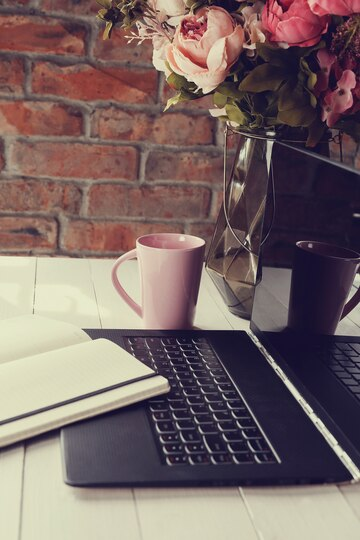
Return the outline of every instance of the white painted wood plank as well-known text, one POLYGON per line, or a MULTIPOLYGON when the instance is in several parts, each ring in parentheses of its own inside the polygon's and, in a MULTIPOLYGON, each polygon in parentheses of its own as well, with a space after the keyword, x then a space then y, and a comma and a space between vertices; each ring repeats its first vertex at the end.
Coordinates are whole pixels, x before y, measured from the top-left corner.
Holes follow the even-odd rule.
POLYGON ((232 540, 236 538, 250 540, 259 540, 238 489, 234 488, 180 489, 158 489, 136 490, 136 500, 139 520, 141 527, 143 540, 232 540))
POLYGON ((303 487, 299 486, 290 488, 256 489, 247 488, 242 490, 254 523, 263 540, 337 540, 341 539, 352 540, 360 540, 360 522, 349 505, 336 486, 303 487))
POLYGON ((18 445, 5 450, 0 453, 0 538, 6 540, 18 540, 19 536, 20 522, 22 487, 22 481, 24 450, 23 445, 18 445))
MULTIPOLYGON (((5 319, 11 317, 32 313, 36 267, 36 258, 0 256, 0 319, 5 319)), ((24 449, 22 444, 0 451, 0 538, 8 540, 18 540, 19 535, 22 489, 22 480, 24 449)))
POLYGON ((36 264, 36 258, 26 257, 20 257, 0 256, 0 319, 4 319, 20 315, 32 313, 33 307, 33 297, 35 280, 36 264))
MULTIPOLYGON (((94 259, 90 261, 92 277, 96 293, 102 325, 105 328, 143 328, 142 321, 126 303, 121 298, 116 292, 112 284, 110 275, 112 266, 116 260, 96 260, 94 259)), ((215 301, 208 292, 204 282, 205 269, 203 275, 200 287, 199 295, 194 324, 195 328, 225 330, 231 328, 225 316, 218 309, 215 301)), ((139 276, 137 261, 128 261, 124 267, 119 269, 119 278, 125 289, 136 302, 140 303, 139 276)))
POLYGON ((21 540, 98 540, 102 539, 111 540, 141 540, 132 492, 128 489, 91 489, 75 488, 65 485, 62 479, 60 450, 58 436, 48 436, 33 443, 27 448, 25 462, 22 531, 21 540))
MULTIPOLYGON (((347 502, 360 522, 360 483, 359 483, 354 485, 340 486, 340 490, 344 497, 347 502)), ((359 539, 360 537, 360 525, 359 527, 359 539)))
POLYGON ((96 328, 100 325, 96 299, 91 277, 89 260, 83 259, 59 258, 39 258, 37 266, 37 278, 35 296, 35 313, 75 324, 81 327, 96 328))

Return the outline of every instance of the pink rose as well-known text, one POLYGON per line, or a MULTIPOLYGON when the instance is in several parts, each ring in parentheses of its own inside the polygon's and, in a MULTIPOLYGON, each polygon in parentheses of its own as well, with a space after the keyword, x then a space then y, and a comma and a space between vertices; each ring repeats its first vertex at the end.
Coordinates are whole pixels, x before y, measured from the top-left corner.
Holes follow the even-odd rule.
POLYGON ((204 93, 208 93, 215 89, 228 75, 231 67, 238 58, 243 48, 244 38, 243 28, 237 24, 227 11, 219 7, 209 7, 200 10, 194 14, 185 15, 176 30, 173 42, 167 48, 166 55, 170 68, 176 73, 185 77, 188 81, 196 84, 204 93))
POLYGON ((284 47, 293 46, 306 47, 314 45, 320 41, 321 37, 327 30, 329 18, 328 16, 319 16, 313 13, 310 8, 307 0, 267 0, 265 7, 262 13, 262 20, 264 27, 270 34, 270 41, 276 42, 284 47))
POLYGON ((360 0, 308 0, 309 5, 311 10, 316 14, 321 16, 326 14, 333 15, 338 15, 347 16, 356 13, 360 13, 360 0))

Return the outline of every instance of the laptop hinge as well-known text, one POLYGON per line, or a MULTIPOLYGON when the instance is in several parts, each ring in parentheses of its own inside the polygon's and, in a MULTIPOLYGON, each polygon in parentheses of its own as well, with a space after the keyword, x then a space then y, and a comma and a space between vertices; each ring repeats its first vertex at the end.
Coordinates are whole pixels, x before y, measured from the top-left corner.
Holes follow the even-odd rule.
POLYGON ((360 469, 355 464, 347 453, 345 452, 336 439, 300 393, 284 372, 251 330, 249 330, 248 333, 251 339, 279 377, 280 377, 293 396, 298 402, 318 430, 353 477, 353 482, 357 482, 360 481, 360 469))

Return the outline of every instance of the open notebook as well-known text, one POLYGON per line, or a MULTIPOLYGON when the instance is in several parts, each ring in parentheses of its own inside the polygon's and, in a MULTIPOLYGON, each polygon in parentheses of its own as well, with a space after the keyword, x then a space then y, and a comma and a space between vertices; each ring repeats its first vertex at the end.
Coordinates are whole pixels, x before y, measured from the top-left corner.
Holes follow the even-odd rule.
POLYGON ((114 343, 105 339, 92 340, 85 332, 73 325, 33 315, 7 319, 0 322, 0 339, 1 347, 0 370, 0 447, 4 446, 67 424, 146 399, 168 391, 170 386, 165 378, 157 374, 114 343))

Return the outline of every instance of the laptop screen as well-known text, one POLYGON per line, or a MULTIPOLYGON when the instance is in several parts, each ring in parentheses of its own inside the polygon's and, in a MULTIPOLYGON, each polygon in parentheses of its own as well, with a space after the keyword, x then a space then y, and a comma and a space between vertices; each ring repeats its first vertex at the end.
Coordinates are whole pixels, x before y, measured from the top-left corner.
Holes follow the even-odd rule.
POLYGON ((281 143, 275 143, 273 149, 274 190, 269 181, 269 191, 264 221, 263 235, 266 239, 261 250, 261 273, 255 293, 251 324, 251 328, 256 335, 266 332, 276 333, 283 332, 287 325, 291 273, 294 257, 295 243, 301 240, 309 240, 320 241, 360 251, 360 172, 349 166, 330 159, 314 152, 281 143))

